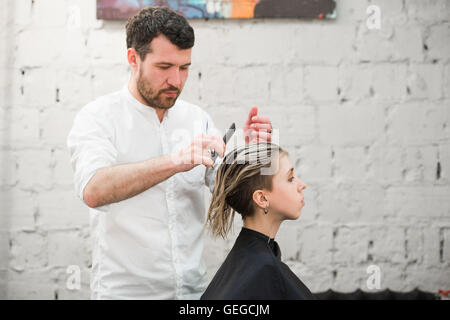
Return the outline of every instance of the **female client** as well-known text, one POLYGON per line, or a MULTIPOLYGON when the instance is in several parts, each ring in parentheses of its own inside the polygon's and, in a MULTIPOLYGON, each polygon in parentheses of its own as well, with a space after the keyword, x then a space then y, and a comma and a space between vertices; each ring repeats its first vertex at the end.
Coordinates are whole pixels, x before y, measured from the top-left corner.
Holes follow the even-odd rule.
POLYGON ((274 239, 283 220, 293 220, 299 217, 304 204, 302 191, 306 188, 305 184, 295 176, 293 166, 287 152, 275 144, 267 143, 253 143, 234 150, 226 156, 218 170, 211 204, 209 208, 207 221, 214 235, 226 237, 232 225, 235 211, 243 217, 243 227, 232 249, 200 299, 234 299, 238 300, 257 299, 315 299, 312 293, 281 259, 280 248, 274 239))

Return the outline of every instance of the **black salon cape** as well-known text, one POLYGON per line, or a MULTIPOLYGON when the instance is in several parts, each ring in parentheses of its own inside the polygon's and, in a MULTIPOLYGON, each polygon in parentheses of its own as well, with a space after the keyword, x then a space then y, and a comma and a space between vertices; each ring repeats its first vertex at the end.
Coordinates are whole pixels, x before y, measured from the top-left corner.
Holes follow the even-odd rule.
POLYGON ((281 254, 280 249, 276 241, 261 233, 243 227, 232 249, 202 296, 200 300, 249 300, 316 299, 311 292, 289 268, 288 266, 281 261, 281 254))

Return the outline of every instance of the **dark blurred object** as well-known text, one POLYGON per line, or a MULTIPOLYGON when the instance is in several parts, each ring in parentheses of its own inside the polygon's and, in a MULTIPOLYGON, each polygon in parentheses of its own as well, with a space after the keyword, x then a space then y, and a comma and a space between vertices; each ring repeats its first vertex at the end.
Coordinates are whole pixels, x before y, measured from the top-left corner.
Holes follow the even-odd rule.
POLYGON ((382 291, 374 292, 365 292, 359 289, 353 292, 348 293, 336 292, 330 289, 327 291, 319 293, 315 293, 314 296, 319 300, 439 300, 441 299, 440 295, 428 292, 425 292, 417 289, 407 292, 400 292, 392 291, 388 289, 382 291))
POLYGON ((254 18, 318 18, 320 19, 334 17, 336 13, 335 12, 336 4, 335 0, 260 0, 255 7, 254 12, 254 18))

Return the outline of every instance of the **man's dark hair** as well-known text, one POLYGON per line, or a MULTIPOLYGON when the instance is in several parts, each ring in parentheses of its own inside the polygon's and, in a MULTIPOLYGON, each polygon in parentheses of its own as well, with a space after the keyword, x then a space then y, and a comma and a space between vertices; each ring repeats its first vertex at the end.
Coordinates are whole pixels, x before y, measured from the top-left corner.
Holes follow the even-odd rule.
POLYGON ((144 60, 147 53, 151 52, 150 44, 153 39, 161 34, 165 36, 175 45, 180 49, 188 49, 193 47, 195 39, 193 29, 189 24, 184 16, 167 7, 146 7, 141 10, 135 15, 129 19, 126 25, 126 36, 127 48, 135 48, 141 59, 144 60))

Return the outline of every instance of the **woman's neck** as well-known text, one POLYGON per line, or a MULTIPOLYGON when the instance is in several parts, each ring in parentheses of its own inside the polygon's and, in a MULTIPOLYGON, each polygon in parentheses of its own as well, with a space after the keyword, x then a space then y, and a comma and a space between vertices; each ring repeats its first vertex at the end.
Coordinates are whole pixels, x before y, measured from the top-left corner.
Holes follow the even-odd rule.
POLYGON ((263 217, 257 214, 245 218, 244 222, 243 227, 259 232, 267 236, 272 239, 274 239, 278 231, 282 221, 273 219, 270 219, 270 217, 266 216, 263 217))

